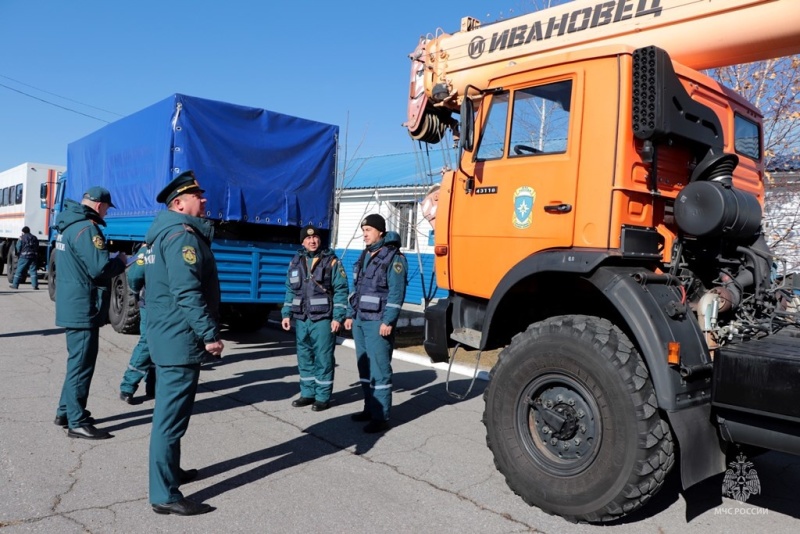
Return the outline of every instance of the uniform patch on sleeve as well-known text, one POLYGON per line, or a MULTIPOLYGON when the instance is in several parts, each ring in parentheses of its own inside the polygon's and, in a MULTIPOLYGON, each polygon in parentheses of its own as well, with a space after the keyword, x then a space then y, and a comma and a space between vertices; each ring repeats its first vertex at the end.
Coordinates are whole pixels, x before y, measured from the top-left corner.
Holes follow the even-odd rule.
POLYGON ((142 266, 145 265, 145 257, 144 253, 142 253, 137 256, 136 263, 138 266, 142 266))
POLYGON ((184 246, 182 249, 182 254, 184 261, 188 264, 192 265, 196 263, 196 252, 193 246, 184 246))
POLYGON ((92 239, 92 241, 95 247, 100 250, 104 250, 105 248, 105 243, 104 238, 100 235, 95 235, 92 239))
POLYGON ((402 263, 398 262, 396 262, 393 264, 393 268, 396 273, 401 274, 403 271, 403 267, 402 263))

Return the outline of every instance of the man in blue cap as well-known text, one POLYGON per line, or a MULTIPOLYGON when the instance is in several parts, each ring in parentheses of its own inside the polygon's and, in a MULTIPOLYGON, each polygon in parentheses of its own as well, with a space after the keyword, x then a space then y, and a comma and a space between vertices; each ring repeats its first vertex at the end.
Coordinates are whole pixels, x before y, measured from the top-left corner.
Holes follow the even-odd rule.
POLYGON ((212 506, 185 498, 178 487, 196 477, 197 471, 180 469, 181 450, 180 441, 188 427, 198 383, 201 363, 207 354, 220 358, 224 345, 220 338, 219 314, 220 292, 217 265, 210 249, 214 231, 213 222, 204 219, 206 199, 192 171, 185 171, 175 178, 158 194, 157 201, 166 204, 168 209, 157 214, 145 238, 150 251, 145 260, 148 323, 146 337, 156 375, 155 402, 150 443, 149 478, 149 496, 153 511, 159 514, 196 515, 212 511, 212 506))
POLYGON ((111 438, 111 434, 96 428, 86 406, 98 352, 99 330, 107 321, 110 282, 113 277, 123 272, 126 265, 126 256, 122 252, 115 258, 110 257, 101 227, 106 225, 104 219, 110 207, 114 207, 110 192, 102 187, 96 186, 88 189, 80 203, 67 198, 56 222, 58 233, 54 250, 58 268, 58 288, 56 292, 56 325, 65 328, 68 356, 66 374, 54 423, 69 428, 68 437, 94 440, 111 438))

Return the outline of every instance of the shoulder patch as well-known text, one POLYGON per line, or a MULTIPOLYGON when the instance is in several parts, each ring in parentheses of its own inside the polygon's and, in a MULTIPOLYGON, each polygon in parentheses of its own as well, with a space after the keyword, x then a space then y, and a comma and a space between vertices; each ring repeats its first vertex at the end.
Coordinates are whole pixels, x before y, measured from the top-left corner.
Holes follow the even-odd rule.
POLYGON ((92 239, 92 241, 95 247, 100 250, 104 250, 105 248, 105 243, 104 238, 100 235, 95 235, 92 239))
POLYGON ((145 257, 144 253, 141 253, 137 256, 136 263, 138 266, 142 266, 145 265, 145 257))
POLYGON ((196 252, 194 247, 190 246, 184 246, 182 249, 182 254, 184 261, 188 264, 192 265, 196 263, 196 252))
POLYGON ((396 262, 393 264, 393 268, 396 273, 400 274, 404 271, 403 266, 401 262, 396 262))

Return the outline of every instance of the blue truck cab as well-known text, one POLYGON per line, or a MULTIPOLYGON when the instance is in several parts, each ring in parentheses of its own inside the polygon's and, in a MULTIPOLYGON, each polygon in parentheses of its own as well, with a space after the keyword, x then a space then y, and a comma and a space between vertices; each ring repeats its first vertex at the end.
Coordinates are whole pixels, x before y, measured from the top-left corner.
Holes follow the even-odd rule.
MULTIPOLYGON (((331 125, 265 110, 177 94, 106 126, 68 146, 67 170, 57 181, 51 221, 55 221, 66 197, 78 201, 89 187, 99 184, 108 189, 117 208, 108 210, 104 231, 110 252, 135 253, 157 213, 167 207, 156 202, 157 193, 179 173, 192 168, 206 193, 206 217, 215 223, 215 236, 212 247, 218 266, 222 295, 223 323, 235 330, 256 330, 264 324, 270 311, 283 305, 285 272, 298 244, 299 228, 310 223, 330 233, 332 225, 336 176, 338 126, 331 125)), ((110 322, 117 332, 138 333, 138 310, 123 273, 111 282, 110 322)), ((48 247, 48 279, 51 298, 55 299, 58 252, 48 247)), ((50 234, 51 246, 58 233, 54 229, 50 234)))

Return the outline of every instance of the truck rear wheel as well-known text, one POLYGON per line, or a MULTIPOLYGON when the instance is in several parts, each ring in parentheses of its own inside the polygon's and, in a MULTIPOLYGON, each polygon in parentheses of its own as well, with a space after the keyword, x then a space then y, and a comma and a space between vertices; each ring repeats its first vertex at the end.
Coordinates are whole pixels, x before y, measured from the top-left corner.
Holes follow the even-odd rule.
POLYGON ((572 521, 601 522, 616 519, 641 507, 659 490, 674 461, 674 450, 670 428, 659 412, 649 373, 637 351, 623 332, 607 320, 584 316, 559 316, 531 325, 525 332, 518 334, 501 354, 492 372, 485 396, 484 423, 487 429, 487 443, 510 488, 528 503, 572 521))
POLYGON ((9 283, 13 283, 14 274, 16 269, 17 259, 15 248, 13 246, 9 248, 6 259, 7 269, 7 278, 9 283))
POLYGON ((115 331, 124 334, 139 334, 139 311, 135 296, 129 288, 127 281, 126 273, 124 272, 113 278, 111 284, 111 291, 109 307, 109 321, 115 331))
POLYGON ((247 333, 248 332, 255 332, 261 329, 267 322, 270 311, 275 307, 271 305, 267 305, 246 303, 240 304, 228 304, 222 306, 222 323, 227 325, 231 331, 247 333))

